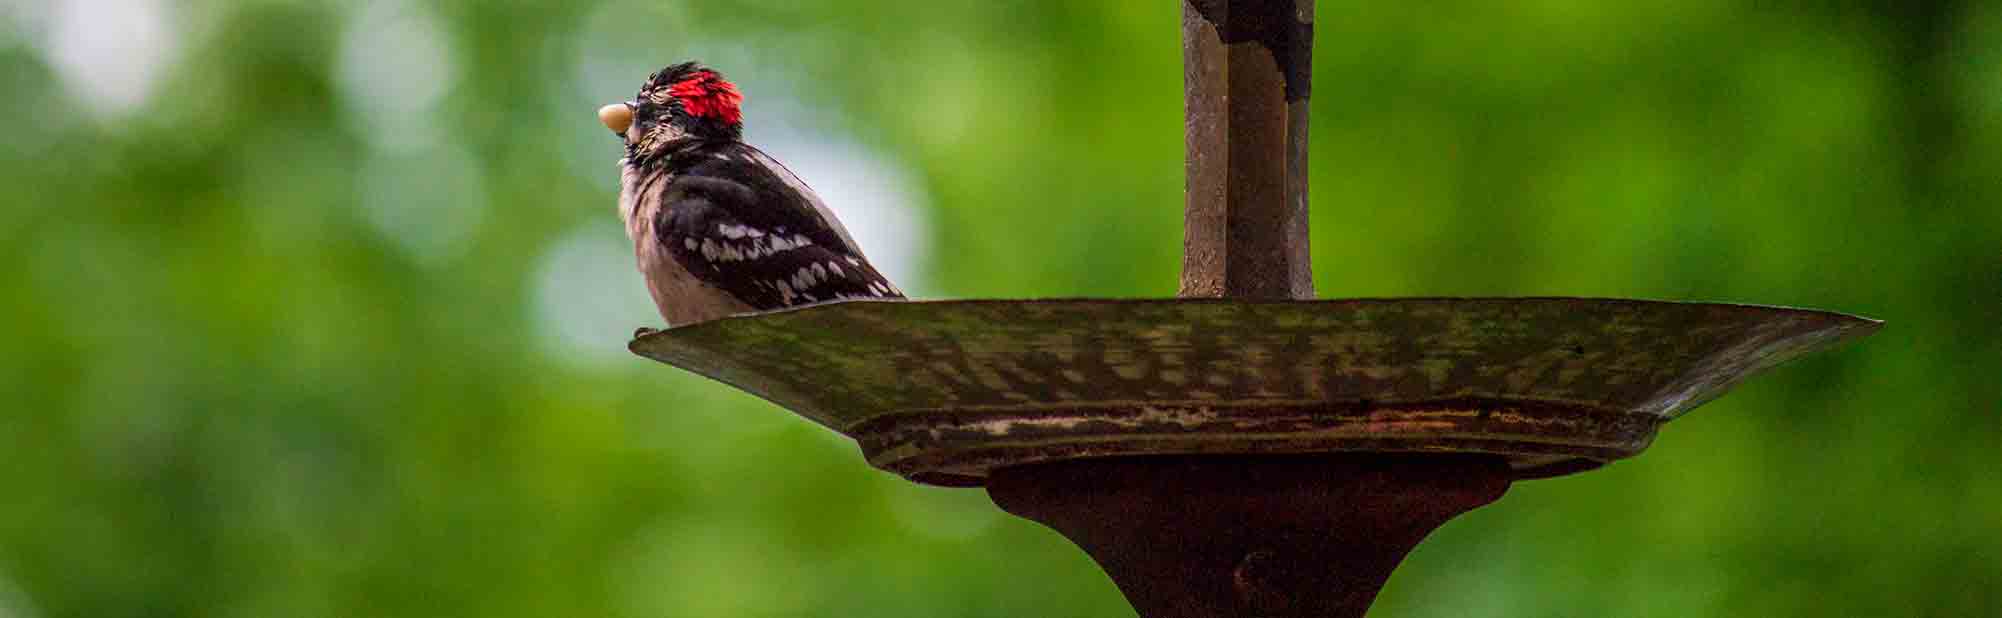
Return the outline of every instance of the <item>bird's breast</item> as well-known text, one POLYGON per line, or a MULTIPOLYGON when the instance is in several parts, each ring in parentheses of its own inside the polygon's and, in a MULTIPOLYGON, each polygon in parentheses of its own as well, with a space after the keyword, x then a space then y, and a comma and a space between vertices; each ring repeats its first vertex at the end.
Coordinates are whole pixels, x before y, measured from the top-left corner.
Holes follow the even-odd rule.
POLYGON ((661 209, 666 207, 662 198, 670 177, 666 171, 642 171, 626 165, 622 175, 619 209, 629 237, 633 244, 636 261, 650 295, 661 315, 670 326, 705 321, 752 310, 750 306, 722 292, 689 272, 659 239, 655 227, 661 209))
POLYGON ((625 226, 630 239, 637 241, 648 236, 661 204, 661 194, 669 180, 669 174, 663 170, 649 170, 621 162, 621 188, 618 206, 621 219, 625 226))

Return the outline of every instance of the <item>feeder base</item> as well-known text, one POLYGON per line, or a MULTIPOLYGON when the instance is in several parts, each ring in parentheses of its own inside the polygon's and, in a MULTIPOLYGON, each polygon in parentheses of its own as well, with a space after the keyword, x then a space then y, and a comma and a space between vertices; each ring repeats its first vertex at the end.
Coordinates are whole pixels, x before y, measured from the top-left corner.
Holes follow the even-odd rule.
POLYGON ((985 486, 993 500, 1006 511, 1050 526, 1084 549, 1103 567, 1143 618, 1336 617, 1363 616, 1394 568, 1420 540, 1452 517, 1502 497, 1514 475, 1500 456, 1458 455, 1333 454, 1291 456, 1225 456, 1097 458, 1013 466, 995 470, 985 486))

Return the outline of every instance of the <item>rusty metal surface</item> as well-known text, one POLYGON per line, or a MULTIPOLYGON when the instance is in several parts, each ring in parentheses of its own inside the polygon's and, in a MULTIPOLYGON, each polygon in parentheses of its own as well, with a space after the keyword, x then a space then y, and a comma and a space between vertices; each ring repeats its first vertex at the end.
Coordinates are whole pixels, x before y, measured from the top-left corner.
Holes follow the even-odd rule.
POLYGON ((1522 477, 1566 473, 1641 452, 1661 423, 1716 397, 1742 380, 1773 365, 1873 332, 1880 323, 1837 313, 1744 305, 1563 298, 1471 299, 1423 298, 1308 301, 1106 300, 847 302, 717 320, 652 333, 631 342, 633 352, 731 384, 857 439, 872 464, 927 484, 979 485, 994 467, 1105 455, 1367 452, 1491 453, 1505 456, 1522 477))
POLYGON ((1180 297, 1305 299, 1313 296, 1308 234, 1307 137, 1313 9, 1312 0, 1261 0, 1254 2, 1184 0, 1182 28, 1184 43, 1186 178, 1184 258, 1180 297))
POLYGON ((1051 526, 1088 552, 1105 570, 1142 617, 1149 618, 1206 618, 1234 616, 1341 618, 1362 616, 1399 561, 1427 534, 1454 516, 1499 499, 1511 484, 1508 464, 1493 456, 1345 455, 1230 457, 1138 457, 1069 461, 1011 467, 996 472, 986 489, 1005 511, 1051 526))

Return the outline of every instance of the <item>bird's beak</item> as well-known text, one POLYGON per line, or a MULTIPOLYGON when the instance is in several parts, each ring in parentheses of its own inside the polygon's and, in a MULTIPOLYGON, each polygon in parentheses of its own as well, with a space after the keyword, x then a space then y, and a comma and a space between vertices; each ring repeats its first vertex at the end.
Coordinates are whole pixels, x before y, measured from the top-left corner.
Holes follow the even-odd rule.
POLYGON ((598 111, 598 117, 605 126, 617 135, 624 136, 634 119, 634 110, 628 103, 616 103, 601 107, 598 111))

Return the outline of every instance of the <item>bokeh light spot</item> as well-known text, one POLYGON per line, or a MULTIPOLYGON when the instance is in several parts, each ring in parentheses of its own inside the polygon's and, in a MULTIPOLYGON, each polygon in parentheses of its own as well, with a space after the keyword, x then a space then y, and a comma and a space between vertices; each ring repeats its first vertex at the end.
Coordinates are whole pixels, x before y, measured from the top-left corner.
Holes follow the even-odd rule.
POLYGON ((534 275, 533 300, 540 341, 547 351, 561 358, 589 363, 630 363, 641 362, 626 351, 626 343, 636 326, 661 327, 662 322, 651 302, 642 279, 635 266, 631 247, 609 203, 603 219, 578 226, 559 239, 542 259, 534 275))
POLYGON ((44 50, 72 94, 100 118, 117 118, 131 113, 149 98, 159 81, 178 55, 179 37, 172 8, 161 0, 71 0, 53 5, 44 50))
POLYGON ((472 157, 459 148, 440 146, 405 153, 381 152, 366 163, 359 176, 359 198, 364 216, 376 231, 391 240, 420 264, 435 265, 460 257, 485 219, 487 207, 484 176, 472 157))
POLYGON ((429 12, 399 0, 378 0, 365 6, 350 22, 343 35, 337 63, 338 83, 345 102, 360 113, 360 123, 377 146, 398 151, 413 149, 434 143, 439 137, 432 111, 455 84, 458 72, 446 34, 429 12))

